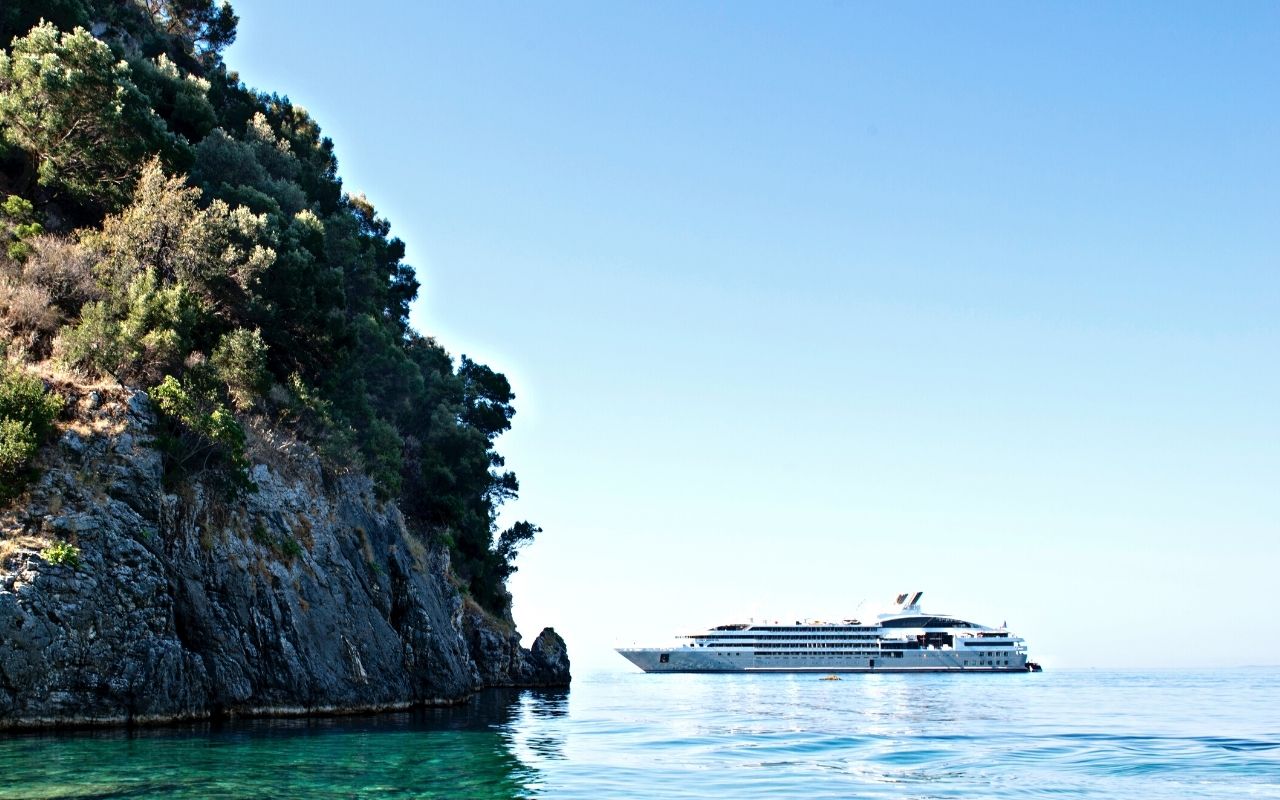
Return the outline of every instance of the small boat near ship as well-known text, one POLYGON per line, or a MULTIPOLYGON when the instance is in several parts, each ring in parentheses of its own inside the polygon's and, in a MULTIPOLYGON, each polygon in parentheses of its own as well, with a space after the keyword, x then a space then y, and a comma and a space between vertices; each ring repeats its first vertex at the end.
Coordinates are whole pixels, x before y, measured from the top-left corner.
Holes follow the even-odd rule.
POLYGON ((741 623, 722 625, 680 638, 687 641, 675 647, 647 647, 617 648, 617 652, 645 672, 697 672, 810 673, 838 673, 861 672, 963 672, 996 673, 1040 671, 1040 665, 1028 660, 1025 642, 1002 625, 998 629, 948 615, 923 611, 919 605, 923 592, 899 594, 893 611, 879 615, 874 623, 851 618, 838 622, 797 621, 793 624, 767 623, 741 623))

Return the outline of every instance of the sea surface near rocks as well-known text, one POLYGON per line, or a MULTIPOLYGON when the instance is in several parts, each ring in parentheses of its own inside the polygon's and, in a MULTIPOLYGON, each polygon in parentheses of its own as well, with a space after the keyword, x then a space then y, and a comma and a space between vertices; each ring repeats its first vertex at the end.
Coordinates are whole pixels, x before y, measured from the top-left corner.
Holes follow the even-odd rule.
POLYGON ((247 797, 438 798, 756 798, 1175 798, 1280 797, 1280 668, 1254 668, 1208 671, 1049 671, 1039 674, 977 675, 847 675, 840 681, 821 681, 817 675, 645 675, 620 669, 577 677, 570 691, 489 690, 462 706, 366 717, 263 721, 127 731, 51 734, 12 734, 0 737, 0 798, 242 798, 247 797))

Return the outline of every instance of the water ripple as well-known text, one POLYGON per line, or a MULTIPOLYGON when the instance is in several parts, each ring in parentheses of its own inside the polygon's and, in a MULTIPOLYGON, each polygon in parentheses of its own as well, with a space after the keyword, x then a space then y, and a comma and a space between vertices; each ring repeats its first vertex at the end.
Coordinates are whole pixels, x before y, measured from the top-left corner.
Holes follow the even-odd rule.
POLYGON ((1280 735, 1273 707, 1280 694, 1280 669, 1201 673, 1051 673, 986 677, 874 675, 823 683, 810 676, 650 676, 626 673, 587 676, 569 692, 492 692, 463 707, 369 718, 270 722, 148 731, 0 738, 0 798, 238 798, 244 797, 441 798, 935 798, 1280 798, 1280 735))

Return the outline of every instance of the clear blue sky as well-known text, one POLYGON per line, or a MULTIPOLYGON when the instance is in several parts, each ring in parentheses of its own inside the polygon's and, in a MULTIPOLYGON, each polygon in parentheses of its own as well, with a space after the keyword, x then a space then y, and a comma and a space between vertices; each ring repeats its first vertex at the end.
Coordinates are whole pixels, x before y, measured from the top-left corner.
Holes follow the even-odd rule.
POLYGON ((421 331, 510 375, 518 393, 515 429, 500 442, 524 489, 509 514, 545 527, 512 580, 517 621, 527 637, 555 624, 581 667, 630 668, 608 648, 745 617, 848 617, 907 589, 924 589, 934 608, 1016 628, 1044 662, 1062 666, 1277 664, 1280 544, 1280 4, 1242 3, 367 3, 323 1, 306 5, 240 2, 241 36, 226 58, 251 86, 281 92, 309 109, 335 141, 348 190, 365 192, 403 238, 424 286, 412 318, 421 331))

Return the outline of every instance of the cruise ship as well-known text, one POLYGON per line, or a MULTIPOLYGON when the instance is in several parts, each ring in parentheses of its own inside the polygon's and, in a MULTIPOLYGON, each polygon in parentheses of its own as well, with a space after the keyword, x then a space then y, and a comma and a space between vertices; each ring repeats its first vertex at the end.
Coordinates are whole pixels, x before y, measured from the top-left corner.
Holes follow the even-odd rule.
POLYGON ((1028 660, 1025 642, 1005 627, 993 628, 944 614, 923 611, 919 604, 923 591, 898 595, 892 612, 879 615, 874 623, 850 619, 837 622, 797 621, 793 624, 767 623, 742 623, 721 625, 703 632, 678 638, 687 640, 675 647, 617 648, 620 654, 645 672, 804 672, 827 673, 856 672, 970 672, 987 673, 1039 671, 1039 666, 1028 660))

